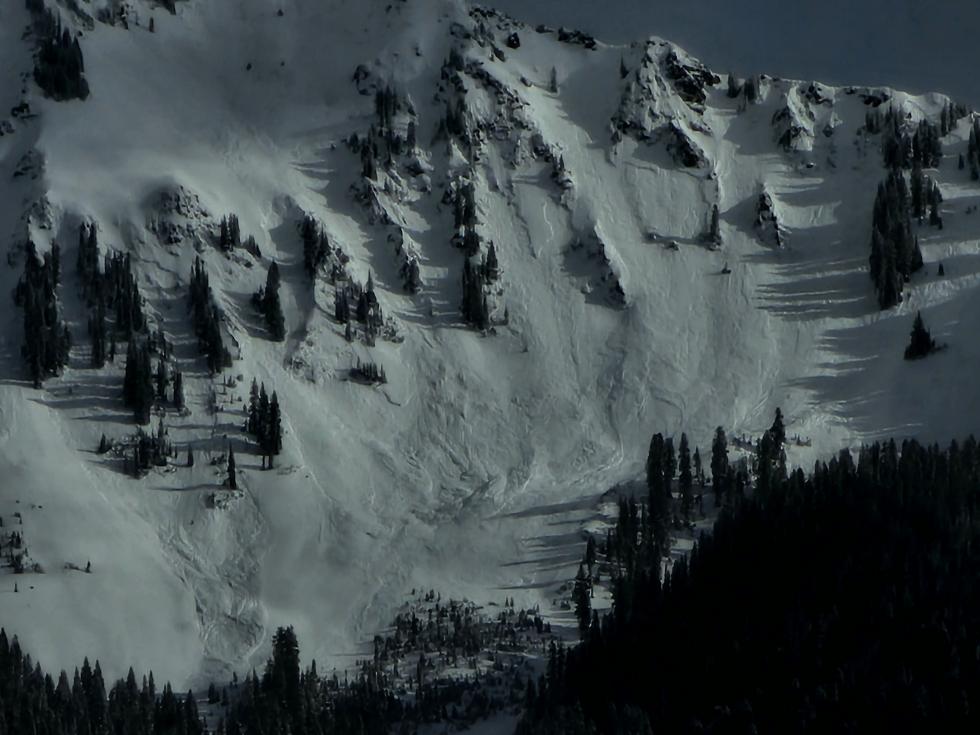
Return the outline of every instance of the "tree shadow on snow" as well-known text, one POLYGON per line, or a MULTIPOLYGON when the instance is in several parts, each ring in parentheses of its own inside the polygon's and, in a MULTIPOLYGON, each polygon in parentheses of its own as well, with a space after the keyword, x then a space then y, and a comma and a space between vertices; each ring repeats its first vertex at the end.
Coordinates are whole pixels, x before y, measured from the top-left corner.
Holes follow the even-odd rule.
POLYGON ((531 507, 523 510, 491 516, 491 520, 508 519, 517 519, 558 515, 577 511, 592 510, 601 494, 594 493, 573 500, 551 504, 531 507))
POLYGON ((922 315, 936 342, 949 347, 920 360, 906 361, 904 354, 917 305, 904 306, 882 312, 876 320, 827 331, 820 346, 830 355, 828 359, 816 365, 812 374, 790 381, 790 385, 811 391, 815 405, 832 414, 868 440, 914 436, 927 439, 946 440, 976 431, 975 417, 980 410, 980 394, 975 377, 975 367, 980 359, 980 346, 973 337, 974 316, 980 308, 980 294, 974 289, 962 288, 945 302, 922 306, 922 315))

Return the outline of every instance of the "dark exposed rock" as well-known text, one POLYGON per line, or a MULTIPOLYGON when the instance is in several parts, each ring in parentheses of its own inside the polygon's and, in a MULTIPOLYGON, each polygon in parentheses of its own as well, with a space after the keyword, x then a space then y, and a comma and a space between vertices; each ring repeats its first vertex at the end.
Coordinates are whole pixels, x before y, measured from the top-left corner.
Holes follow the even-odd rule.
POLYGON ((592 36, 577 30, 569 29, 562 27, 557 30, 557 37, 560 42, 578 45, 580 45, 590 50, 594 50, 597 46, 596 39, 592 36))
POLYGON ((676 161, 687 168, 702 168, 708 166, 708 160, 704 152, 683 128, 672 121, 669 125, 667 147, 676 161))
POLYGON ((689 104, 704 105, 707 98, 706 89, 721 82, 721 77, 712 72, 700 62, 689 59, 682 59, 676 50, 672 50, 664 57, 663 66, 665 75, 670 81, 680 97, 689 104))

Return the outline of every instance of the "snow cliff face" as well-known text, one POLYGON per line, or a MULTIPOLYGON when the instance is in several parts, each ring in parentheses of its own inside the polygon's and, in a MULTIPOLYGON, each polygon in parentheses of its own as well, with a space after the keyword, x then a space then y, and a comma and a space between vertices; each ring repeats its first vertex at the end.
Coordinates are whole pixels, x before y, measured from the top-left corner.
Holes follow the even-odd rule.
POLYGON ((234 2, 179 2, 173 15, 152 2, 98 3, 90 22, 62 2, 62 19, 80 33, 90 98, 66 102, 45 100, 30 79, 31 39, 20 40, 30 16, 16 2, 0 11, 0 111, 27 104, 0 139, 0 228, 10 265, 0 277, 8 294, 20 275, 28 237, 44 252, 57 240, 67 263, 60 297, 76 341, 69 369, 32 390, 20 360, 22 313, 8 306, 0 334, 0 511, 5 527, 22 519, 30 556, 45 573, 0 578, 4 624, 52 669, 98 655, 111 676, 133 663, 180 682, 244 669, 263 659, 270 628, 294 623, 306 654, 345 666, 411 588, 432 587, 475 598, 550 603, 555 581, 572 575, 594 495, 640 472, 651 432, 687 433, 705 451, 718 424, 736 434, 758 434, 781 405, 791 434, 810 437, 813 447, 791 449, 790 461, 808 465, 816 455, 886 435, 948 438, 974 430, 977 350, 971 318, 977 309, 976 186, 955 164, 969 130, 964 118, 943 141, 947 157, 939 171, 946 227, 919 229, 926 265, 897 309, 879 313, 867 271, 872 201, 883 172, 878 138, 862 131, 866 111, 883 99, 912 118, 937 117, 947 98, 760 77, 756 102, 727 97, 727 80, 667 41, 655 38, 617 47, 565 29, 537 29, 449 0, 326 2, 234 2), (178 449, 194 448, 197 462, 131 480, 117 457, 94 453, 102 434, 119 440, 136 430, 120 399, 123 363, 89 369, 86 317, 72 265, 81 223, 96 223, 102 249, 131 253, 149 319, 174 341, 191 413, 163 419, 178 449), (186 304, 191 262, 203 257, 235 361, 213 379, 198 356, 186 304), (284 412, 285 445, 274 470, 266 472, 241 426, 252 377, 277 390, 284 412), (385 318, 378 337, 347 339, 333 312, 335 287, 371 275, 385 318), (460 318, 464 248, 485 258, 493 242, 500 273, 484 287, 489 328, 477 331, 460 318), (273 258, 281 268, 287 340, 272 342, 250 301, 273 258), (306 215, 317 219, 333 254, 314 282, 304 271, 300 224, 306 215), (947 351, 913 365, 901 359, 914 313, 919 309, 947 351), (219 219, 234 212, 257 246, 224 254, 215 245, 219 219), (384 366, 388 383, 371 387, 347 378, 359 359, 384 366), (239 493, 221 490, 228 445, 238 455, 239 493), (382 116, 375 96, 388 88, 397 98, 382 116), (385 130, 401 142, 388 157, 385 130), (64 568, 92 561, 92 575, 64 568))

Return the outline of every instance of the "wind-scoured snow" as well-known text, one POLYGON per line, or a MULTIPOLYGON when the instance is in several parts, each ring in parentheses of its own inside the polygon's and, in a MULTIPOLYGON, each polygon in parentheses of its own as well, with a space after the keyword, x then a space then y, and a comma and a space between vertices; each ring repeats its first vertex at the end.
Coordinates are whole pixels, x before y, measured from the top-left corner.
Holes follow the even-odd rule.
MULTIPOLYGON (((872 202, 883 171, 877 138, 859 132, 868 108, 859 91, 825 86, 826 105, 807 100, 800 82, 764 78, 757 105, 726 98, 725 75, 693 106, 663 77, 629 90, 644 57, 684 52, 659 39, 588 48, 449 0, 365 2, 179 2, 174 17, 152 3, 133 2, 129 29, 98 23, 80 37, 92 96, 83 102, 49 102, 26 78, 33 113, 0 141, 0 232, 10 256, 0 291, 10 293, 20 274, 28 234, 43 253, 55 237, 63 252, 62 301, 75 338, 70 369, 34 391, 19 360, 23 315, 8 302, 0 335, 0 512, 6 529, 20 511, 31 558, 45 573, 0 577, 0 622, 50 669, 98 656, 109 677, 152 666, 158 681, 195 682, 259 664, 276 625, 294 624, 305 654, 326 666, 347 666, 413 588, 434 588, 480 600, 513 596, 519 605, 550 607, 556 581, 571 577, 582 552, 578 534, 603 490, 640 474, 652 432, 687 433, 705 451, 715 427, 758 436, 781 405, 789 434, 812 438, 811 448, 790 448, 790 461, 809 466, 815 456, 885 436, 943 440, 971 432, 978 401, 973 315, 979 309, 978 188, 955 164, 969 131, 967 118, 943 141, 944 229, 918 228, 926 266, 913 280, 900 307, 880 313, 867 272, 872 202), (97 221, 101 247, 131 252, 149 315, 176 343, 191 415, 164 419, 182 458, 171 468, 131 480, 118 461, 95 452, 102 434, 118 439, 136 430, 121 400, 123 355, 102 370, 89 369, 86 321, 73 268, 79 225, 97 221), (418 114, 419 161, 432 187, 404 170, 381 174, 376 213, 353 198, 361 163, 344 142, 375 123, 373 94, 360 94, 354 73, 359 64, 369 73, 361 88, 391 84, 418 114), (321 276, 314 288, 305 272, 298 224, 305 212, 317 217, 359 281, 371 276, 400 339, 348 343, 333 316, 333 287, 321 276), (465 327, 459 314, 462 253, 452 246, 453 208, 441 202, 445 188, 462 175, 475 183, 479 233, 497 247, 502 275, 493 336, 465 327), (234 366, 212 381, 197 353, 186 302, 191 262, 200 253, 233 339, 234 366), (463 74, 469 120, 495 131, 473 152, 434 137, 450 91, 439 72, 452 47, 487 75, 463 74), (241 427, 252 377, 279 393, 286 443, 273 471, 264 471, 241 427), (272 343, 250 301, 272 258, 280 264, 287 340, 272 343), (229 258, 205 240, 222 216, 234 213, 260 246, 261 262, 239 250, 229 258), (901 356, 918 309, 947 350, 913 364, 901 356), (396 226, 420 263, 421 293, 405 293, 391 234, 396 226), (776 204, 784 247, 759 237, 755 207, 764 189, 776 204), (383 364, 389 383, 373 387, 346 380, 357 359, 383 364), (804 145, 781 146, 786 122, 773 118, 786 107, 805 124, 804 145), (641 105, 648 136, 615 129, 623 106, 641 105), (228 444, 237 450, 240 492, 222 490, 228 444), (11 175, 29 150, 37 150, 36 177, 11 175), (706 239, 713 204, 719 206, 721 248, 706 239), (685 140, 704 160, 685 167, 676 158, 685 140), (173 225, 184 239, 170 244, 158 235, 173 225), (195 447, 195 467, 181 467, 188 445, 195 447), (92 574, 64 568, 92 561, 92 574), (161 204, 181 197, 183 214, 161 204), (480 45, 479 22, 495 41, 480 45), (519 49, 504 43, 516 31, 519 49)), ((0 9, 0 112, 17 105, 31 62, 27 12, 11 2, 0 9)), ((946 97, 893 94, 892 103, 918 117, 938 115, 946 97)))

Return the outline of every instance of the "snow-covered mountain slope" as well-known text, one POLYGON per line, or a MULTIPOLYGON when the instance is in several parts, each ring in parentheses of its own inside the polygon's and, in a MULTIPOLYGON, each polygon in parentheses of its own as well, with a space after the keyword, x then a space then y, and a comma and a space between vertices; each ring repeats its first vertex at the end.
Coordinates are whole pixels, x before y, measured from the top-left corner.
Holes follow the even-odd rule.
POLYGON ((812 438, 812 447, 790 449, 793 463, 884 435, 948 438, 973 431, 978 396, 973 315, 978 308, 977 187, 955 164, 969 130, 966 118, 943 140, 947 158, 934 174, 943 188, 945 229, 918 228, 926 263, 899 307, 879 313, 867 269, 872 202, 883 173, 878 137, 860 132, 871 100, 883 97, 914 119, 938 116, 946 97, 827 87, 764 77, 756 105, 726 97, 726 82, 664 40, 610 46, 576 34, 543 33, 451 0, 363 2, 296 0, 219 2, 191 0, 169 14, 154 2, 108 3, 126 9, 127 23, 88 22, 65 1, 61 16, 79 31, 91 96, 65 103, 44 99, 30 78, 29 14, 15 2, 0 7, 0 111, 27 101, 34 116, 11 117, 13 132, 0 137, 0 229, 9 255, 0 290, 10 293, 21 274, 27 237, 44 253, 57 240, 65 263, 61 297, 75 342, 68 370, 34 391, 21 362, 22 313, 8 306, 0 332, 0 510, 6 529, 19 511, 30 554, 45 573, 0 577, 0 621, 51 669, 97 655, 110 676, 133 664, 183 683, 261 662, 274 626, 294 623, 305 653, 338 666, 349 663, 411 588, 432 587, 482 600, 507 596, 549 607, 556 581, 570 577, 596 494, 640 472, 651 432, 687 433, 705 450, 715 426, 757 436, 781 405, 791 434, 812 438), (90 369, 86 319, 73 266, 80 223, 96 222, 102 249, 130 252, 151 324, 166 331, 185 377, 189 415, 164 418, 182 460, 139 481, 126 476, 121 459, 95 452, 102 434, 119 440, 136 430, 121 400, 123 356, 103 369, 90 369), (371 275, 388 321, 387 339, 346 341, 325 273, 313 285, 305 272, 299 225, 305 213, 316 218, 358 282, 371 275), (462 253, 454 244, 454 194, 472 185, 482 254, 494 243, 502 273, 488 296, 494 333, 481 334, 460 319, 462 253), (186 305, 191 264, 203 257, 235 357, 233 367, 211 379, 198 353, 186 305), (284 411, 285 448, 269 472, 240 426, 252 377, 277 390, 284 411), (403 137, 414 122, 418 147, 379 161, 370 181, 349 141, 378 126, 374 93, 388 85, 399 95, 391 126, 403 137), (273 258, 280 264, 287 338, 272 342, 250 300, 273 258), (901 357, 917 309, 948 350, 913 364, 901 357), (233 212, 262 255, 215 247, 218 220, 233 212), (769 195, 784 241, 779 249, 754 224, 762 190, 769 195), (347 379, 357 359, 381 363, 389 382, 372 387, 347 379), (228 444, 237 449, 240 493, 222 490, 228 444), (415 261, 422 289, 407 293, 402 269, 415 261), (718 206, 720 247, 705 235, 718 206), (181 466, 188 446, 198 455, 193 469, 181 466), (92 561, 92 575, 64 568, 92 561))

